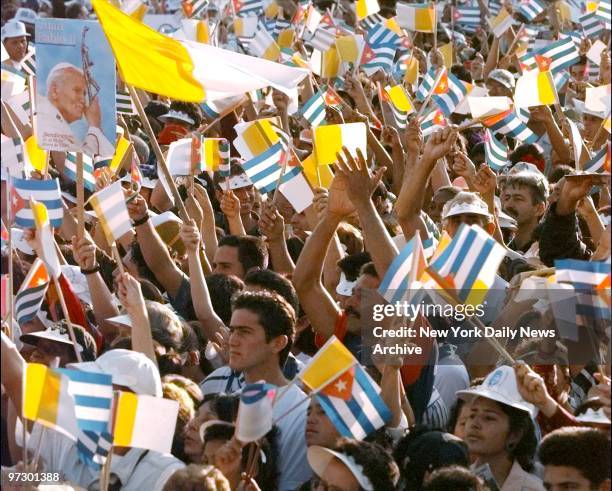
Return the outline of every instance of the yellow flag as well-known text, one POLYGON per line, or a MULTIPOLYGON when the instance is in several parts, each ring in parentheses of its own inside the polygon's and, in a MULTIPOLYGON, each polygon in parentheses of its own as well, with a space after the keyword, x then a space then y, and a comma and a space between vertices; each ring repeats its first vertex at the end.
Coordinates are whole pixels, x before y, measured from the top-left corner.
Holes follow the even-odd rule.
POLYGON ((418 79, 419 71, 419 64, 418 59, 413 56, 408 59, 405 75, 404 78, 406 82, 412 85, 416 83, 418 79))
POLYGON ((453 64, 453 56, 452 43, 448 43, 443 45, 439 47, 439 50, 444 60, 444 64, 449 71, 450 69, 453 64))
POLYGON ((338 54, 342 62, 352 63, 356 63, 358 59, 360 50, 358 41, 356 37, 352 35, 338 37, 335 42, 338 54))
POLYGON ((322 56, 322 60, 321 75, 322 78, 333 78, 338 76, 341 65, 341 61, 337 50, 335 46, 331 46, 322 56))
POLYGON ((286 48, 290 48, 292 47, 295 35, 295 31, 292 27, 281 31, 278 36, 277 43, 281 49, 286 48))
POLYGON ((115 56, 123 80, 129 84, 154 93, 185 101, 200 102, 205 99, 205 91, 202 83, 197 80, 194 74, 195 65, 186 47, 179 41, 166 36, 139 22, 114 7, 105 0, 92 0, 93 6, 115 56))
POLYGON ((357 20, 361 21, 370 15, 374 14, 380 11, 380 7, 377 0, 356 0, 356 10, 357 20))
POLYGON ((130 146, 130 142, 122 136, 117 141, 115 154, 113 157, 109 166, 111 170, 115 173, 121 168, 125 158, 129 155, 128 150, 130 146))
POLYGON ((264 120, 258 120, 246 128, 242 134, 242 137, 248 146, 253 155, 259 155, 279 141, 279 136, 274 130, 270 121, 264 120))
POLYGON ((302 165, 303 171, 310 185, 314 187, 322 187, 328 189, 333 179, 334 175, 330 166, 325 165, 321 166, 318 166, 314 153, 311 153, 307 158, 302 161, 302 165))
POLYGON ((28 159, 33 168, 42 174, 45 174, 46 172, 48 158, 48 152, 39 147, 36 140, 34 134, 25 141, 25 145, 28 159))
POLYGON ((196 29, 196 41, 199 42, 209 44, 209 30, 207 21, 203 20, 199 20, 197 24, 196 29))
POLYGON ((357 361, 347 348, 333 335, 310 361, 306 367, 300 372, 299 376, 303 383, 311 390, 317 390, 323 388, 330 382, 341 375, 353 366, 357 361))

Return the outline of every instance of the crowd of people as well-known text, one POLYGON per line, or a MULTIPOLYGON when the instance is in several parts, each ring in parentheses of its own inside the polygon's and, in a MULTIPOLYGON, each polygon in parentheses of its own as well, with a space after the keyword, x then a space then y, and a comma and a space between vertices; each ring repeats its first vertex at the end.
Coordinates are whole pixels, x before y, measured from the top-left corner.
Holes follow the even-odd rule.
MULTIPOLYGON (((610 318, 573 322, 573 334, 562 329, 553 303, 546 300, 545 282, 554 282, 556 260, 605 263, 610 281, 610 113, 593 110, 585 101, 588 88, 610 87, 610 19, 595 36, 561 13, 569 3, 593 10, 592 2, 548 1, 535 19, 522 18, 519 1, 501 4, 516 17, 515 26, 498 38, 489 30, 492 4, 441 2, 435 33, 403 31, 419 73, 414 83, 384 68, 369 75, 353 68, 331 81, 313 73, 298 84, 298 101, 269 86, 220 117, 210 115, 199 105, 143 92, 146 125, 137 114, 119 116, 121 131, 130 140, 142 179, 137 189, 131 184, 129 168, 96 173, 96 191, 122 180, 132 229, 112 247, 96 214, 88 206, 79 218, 76 183, 66 174, 66 153, 51 151, 45 171, 32 172, 28 179, 60 179, 64 221, 53 231, 63 274, 48 289, 39 311, 24 323, 13 314, 2 318, 2 483, 11 487, 15 473, 59 473, 64 489, 191 490, 481 491, 610 490, 610 318), (378 290, 396 258, 412 238, 422 239, 428 260, 467 226, 486 232, 505 252, 487 292, 482 322, 491 327, 542 326, 555 331, 554 337, 471 339, 452 335, 404 341, 424 347, 424 357, 371 358, 369 301, 378 290), (34 364, 111 374, 115 390, 175 400, 179 407, 171 453, 115 445, 104 483, 101 471, 83 461, 78 441, 22 417, 27 365, 34 364), (175 179, 186 215, 169 191, 156 150, 204 129, 206 138, 236 139, 236 124, 267 118, 292 141, 290 146, 301 162, 314 152, 314 128, 291 104, 304 105, 325 82, 334 87, 335 103, 324 106, 325 124, 366 123, 368 152, 342 147, 334 164, 311 175, 312 203, 298 212, 283 192, 261 193, 247 174, 238 150, 231 144, 229 173, 211 170, 175 179), (509 149, 501 169, 491 165, 485 126, 462 127, 469 115, 455 112, 432 133, 415 110, 403 127, 396 122, 378 87, 401 84, 419 109, 416 90, 430 69, 448 65, 448 73, 491 97, 514 97, 517 78, 524 69, 516 49, 559 39, 568 31, 577 32, 578 60, 566 69, 557 104, 530 107, 523 123, 535 136, 531 144, 501 130, 495 136, 509 149), (391 417, 359 439, 330 416, 328 405, 296 379, 332 336, 341 341, 377 385, 391 417), (272 429, 254 443, 236 438, 242 389, 262 381, 278 388, 272 429), (454 20, 455 7, 479 7, 480 24, 470 30, 454 20), (600 170, 575 176, 603 148, 608 153, 600 170), (580 134, 583 155, 577 163, 572 123, 580 134), (590 49, 598 41, 606 46, 594 61, 590 49), (439 46, 452 45, 450 64, 439 46), (524 25, 534 29, 533 39, 524 38, 524 25)), ((20 71, 35 38, 34 21, 44 17, 96 19, 88 1, 8 0, 2 3, 3 68, 20 71)), ((3 238, 2 269, 16 295, 42 249, 40 230, 18 228, 11 220, 12 195, 3 160, 2 223, 12 232, 10 248, 3 238)), ((348 32, 367 33, 350 0, 318 1, 303 7, 293 0, 276 0, 279 17, 291 22, 299 8, 314 8, 348 32)), ((218 47, 243 50, 229 6, 216 0, 207 2, 202 14, 218 47)), ((150 14, 182 12, 179 1, 145 2, 150 14)), ((417 322, 442 330, 456 324, 454 318, 421 316, 417 322)), ((379 0, 379 24, 396 16, 396 1, 379 0)), ((308 42, 296 37, 293 48, 307 58, 311 49, 308 42)), ((12 137, 3 94, 2 134, 12 137)), ((609 310, 609 283, 602 293, 609 310)))

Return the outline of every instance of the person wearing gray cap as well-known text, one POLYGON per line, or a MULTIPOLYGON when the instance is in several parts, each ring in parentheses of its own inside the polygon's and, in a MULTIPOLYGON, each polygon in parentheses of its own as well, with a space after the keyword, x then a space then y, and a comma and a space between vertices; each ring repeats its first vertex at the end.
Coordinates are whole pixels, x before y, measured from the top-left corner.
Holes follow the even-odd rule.
POLYGON ((28 46, 28 38, 31 36, 27 33, 25 23, 12 19, 5 24, 1 30, 1 40, 10 59, 1 62, 5 65, 19 69, 21 68, 21 61, 26 57, 28 46))
POLYGON ((513 97, 515 83, 515 79, 512 73, 504 69, 494 69, 489 74, 486 80, 486 86, 489 92, 488 96, 497 97, 497 96, 501 97, 505 96, 511 98, 513 97))

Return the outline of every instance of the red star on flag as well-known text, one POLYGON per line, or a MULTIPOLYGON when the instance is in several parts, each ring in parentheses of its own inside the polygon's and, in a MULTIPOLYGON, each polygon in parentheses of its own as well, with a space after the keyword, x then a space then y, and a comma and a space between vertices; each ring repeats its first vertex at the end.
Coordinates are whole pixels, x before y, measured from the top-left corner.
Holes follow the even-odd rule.
POLYGON ((606 156, 603 167, 606 172, 610 172, 611 170, 612 164, 611 166, 612 160, 612 147, 610 143, 608 141, 607 147, 607 151, 606 156))
POLYGON ((536 54, 535 57, 536 62, 540 71, 543 72, 548 71, 552 62, 551 58, 536 54))
POLYGON ((412 46, 410 40, 407 36, 405 36, 401 38, 401 46, 407 49, 410 49, 412 46))
POLYGON ((238 12, 240 11, 244 4, 243 3, 241 0, 233 0, 234 6, 235 11, 238 12))
POLYGON ((320 23, 323 24, 325 24, 329 26, 335 26, 335 24, 329 12, 326 12, 321 19, 320 23))
POLYGON ((13 217, 22 209, 26 207, 26 202, 19 194, 13 186, 10 193, 11 209, 11 214, 13 217))
POLYGON ((182 3, 182 7, 185 15, 187 17, 191 17, 193 11, 193 7, 191 3, 187 1, 183 1, 182 3))
POLYGON ((438 110, 435 115, 433 119, 433 121, 435 125, 444 126, 446 125, 446 121, 444 116, 442 112, 438 110))
POLYGON ((362 64, 366 63, 374 59, 375 55, 373 51, 370 47, 370 46, 366 44, 364 48, 362 56, 361 63, 362 64))
POLYGON ((331 106, 336 106, 340 104, 341 102, 339 98, 333 93, 332 89, 329 89, 325 92, 324 97, 326 105, 331 106))
POLYGON ((453 15, 455 20, 458 20, 461 16, 460 12, 456 9, 453 9, 453 15))
POLYGON ((355 374, 355 369, 352 367, 321 390, 321 393, 328 396, 348 400, 352 398, 352 390, 355 374))
POLYGON ((443 94, 448 92, 448 77, 446 73, 444 73, 440 79, 440 80, 434 91, 435 94, 443 94))

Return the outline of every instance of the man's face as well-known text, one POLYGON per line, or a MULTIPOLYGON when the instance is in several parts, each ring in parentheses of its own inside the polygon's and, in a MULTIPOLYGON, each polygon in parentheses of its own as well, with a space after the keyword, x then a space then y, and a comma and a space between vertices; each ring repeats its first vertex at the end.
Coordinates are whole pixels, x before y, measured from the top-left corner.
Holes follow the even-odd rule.
POLYGON ((467 225, 477 225, 486 230, 488 229, 488 222, 483 215, 468 213, 463 214, 452 216, 444 220, 444 229, 449 235, 452 238, 463 223, 467 225))
POLYGON ((234 275, 241 279, 243 279, 246 273, 242 265, 239 260, 238 248, 225 245, 218 247, 215 253, 213 261, 213 274, 234 275))
POLYGON ((305 438, 307 446, 317 445, 329 448, 333 448, 340 435, 335 427, 328 417, 316 398, 312 398, 307 411, 307 415, 305 431, 305 438))
POLYGON ((570 73, 572 77, 575 81, 584 81, 585 79, 586 69, 586 65, 582 64, 578 64, 572 65, 570 68, 570 73))
POLYGON ((512 97, 513 95, 512 91, 500 83, 495 80, 489 79, 486 82, 486 86, 488 90, 488 95, 492 97, 502 97, 500 96, 512 97))
POLYGON ((584 132, 584 137, 589 140, 594 138, 602 123, 602 119, 595 116, 588 114, 583 114, 584 132))
POLYGON ((240 202, 240 215, 247 215, 251 213, 255 199, 255 194, 254 187, 251 185, 245 187, 234 190, 234 193, 240 202))
POLYGON ((274 340, 268 343, 265 337, 265 331, 260 322, 259 315, 247 309, 236 309, 232 314, 230 322, 229 353, 229 365, 233 370, 244 371, 269 362, 272 357, 277 357, 278 353, 274 348, 274 340))
POLYGON ((27 52, 28 41, 26 36, 19 36, 17 37, 6 38, 3 43, 9 56, 12 61, 18 62, 22 60, 25 56, 27 52))
POLYGON ((59 366, 64 367, 68 364, 77 361, 72 346, 68 344, 46 339, 39 339, 30 357, 29 361, 32 363, 39 363, 48 366, 52 364, 55 358, 59 358, 59 366))
POLYGON ((572 467, 548 465, 544 470, 544 486, 549 491, 596 491, 604 488, 602 487, 593 487, 588 479, 584 477, 578 469, 572 467))
POLYGON ((361 489, 358 482, 346 465, 342 463, 339 459, 333 458, 328 465, 319 480, 319 484, 314 489, 317 491, 323 490, 344 491, 357 491, 361 489))
POLYGON ((54 84, 50 88, 49 100, 56 107, 68 124, 72 123, 82 118, 85 110, 85 105, 86 87, 85 78, 78 71, 70 69, 64 71, 62 77, 54 84))
POLYGON ((360 314, 363 290, 374 290, 378 288, 380 284, 380 280, 377 278, 368 274, 361 274, 353 288, 353 295, 347 299, 345 303, 346 307, 345 309, 348 315, 348 330, 352 333, 357 333, 361 327, 360 318, 360 314))
POLYGON ((542 204, 534 204, 530 190, 526 187, 512 187, 508 186, 502 193, 501 200, 503 211, 515 219, 519 227, 529 223, 538 218, 542 212, 542 204))

